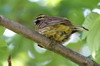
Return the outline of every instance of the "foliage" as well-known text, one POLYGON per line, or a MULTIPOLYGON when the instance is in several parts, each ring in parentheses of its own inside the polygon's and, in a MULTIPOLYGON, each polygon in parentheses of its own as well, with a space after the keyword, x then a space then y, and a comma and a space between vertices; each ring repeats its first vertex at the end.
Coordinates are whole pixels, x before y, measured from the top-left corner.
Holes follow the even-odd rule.
MULTIPOLYGON (((0 15, 6 16, 6 17, 10 19, 18 22, 33 30, 34 30, 34 25, 32 21, 36 18, 35 17, 42 13, 42 14, 46 14, 50 16, 53 16, 66 17, 73 22, 73 24, 77 25, 81 25, 84 24, 82 25, 90 30, 88 32, 84 31, 83 33, 79 33, 81 34, 80 37, 81 37, 77 43, 70 43, 66 46, 74 50, 81 53, 84 52, 81 50, 87 50, 83 48, 86 46, 87 46, 89 50, 90 51, 91 51, 89 55, 91 54, 94 60, 100 63, 100 40, 100 29, 99 31, 100 25, 100 15, 96 13, 92 13, 92 11, 96 8, 100 9, 99 0, 0 0, 0 15), (84 14, 88 8, 90 13, 91 12, 88 16, 85 17, 84 14)), ((18 35, 17 34, 11 37, 8 37, 4 35, 4 30, 6 29, 0 26, 0 66, 6 65, 5 64, 7 60, 8 55, 11 54, 12 56, 12 60, 13 66, 49 66, 77 66, 76 64, 68 60, 67 60, 61 56, 58 55, 42 48, 39 48, 35 42, 28 39, 22 36, 18 35)), ((86 52, 85 54, 87 54, 86 52)))
POLYGON ((100 50, 100 40, 99 42, 100 38, 100 15, 96 13, 92 13, 88 15, 85 20, 83 26, 84 26, 90 30, 88 32, 84 32, 83 38, 87 37, 87 39, 86 40, 89 47, 92 53, 92 56, 97 59, 99 59, 100 59, 100 55, 99 57, 98 54, 100 50), (97 57, 98 57, 99 58, 97 58, 97 57))

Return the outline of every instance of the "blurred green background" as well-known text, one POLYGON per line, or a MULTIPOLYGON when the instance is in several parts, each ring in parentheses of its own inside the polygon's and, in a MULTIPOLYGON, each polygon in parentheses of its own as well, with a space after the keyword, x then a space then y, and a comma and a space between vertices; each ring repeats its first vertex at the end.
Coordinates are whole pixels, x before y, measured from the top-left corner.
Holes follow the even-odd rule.
MULTIPOLYGON (((65 17, 72 21, 74 25, 82 25, 90 30, 87 33, 86 31, 79 33, 81 34, 77 33, 71 38, 73 38, 70 43, 69 43, 65 46, 68 47, 74 50, 91 59, 92 59, 97 62, 100 63, 100 0, 0 0, 0 15, 2 15, 6 17, 11 20, 13 20, 20 23, 29 28, 32 30, 34 30, 34 24, 33 20, 40 14, 45 14, 49 16, 52 16, 65 17), (78 40, 75 40, 76 39, 78 40)), ((42 48, 38 47, 36 43, 24 37, 12 32, 9 30, 1 26, 0 27, 0 66, 8 66, 7 63, 7 59, 10 54, 12 57, 12 66, 78 66, 78 65, 63 57, 57 54, 42 48)))

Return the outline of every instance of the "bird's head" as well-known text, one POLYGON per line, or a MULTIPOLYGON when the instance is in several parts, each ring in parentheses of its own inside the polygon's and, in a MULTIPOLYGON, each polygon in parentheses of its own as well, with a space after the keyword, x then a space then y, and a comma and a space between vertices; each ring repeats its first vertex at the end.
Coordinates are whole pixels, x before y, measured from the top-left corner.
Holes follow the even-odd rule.
POLYGON ((32 20, 36 23, 34 24, 38 24, 42 21, 40 20, 45 20, 43 19, 47 17, 47 16, 43 14, 40 14, 37 18, 36 16, 36 20, 32 20))

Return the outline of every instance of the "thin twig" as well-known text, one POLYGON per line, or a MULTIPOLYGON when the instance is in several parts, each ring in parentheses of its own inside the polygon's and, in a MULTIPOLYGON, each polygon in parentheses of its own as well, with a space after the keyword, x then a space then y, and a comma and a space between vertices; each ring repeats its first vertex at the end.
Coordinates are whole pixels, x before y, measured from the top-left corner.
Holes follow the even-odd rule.
POLYGON ((65 57, 65 58, 70 60, 76 63, 81 66, 100 66, 100 65, 95 62, 91 60, 76 52, 68 48, 67 48, 64 46, 60 44, 58 44, 54 42, 53 42, 49 39, 43 36, 36 32, 29 29, 22 25, 17 23, 17 22, 9 20, 7 18, 0 16, 0 25, 5 27, 21 35, 23 35, 23 36, 28 38, 34 41, 39 43, 40 45, 41 46, 42 46, 47 49, 61 55, 65 57))
POLYGON ((11 60, 11 56, 8 56, 8 66, 12 66, 11 60))

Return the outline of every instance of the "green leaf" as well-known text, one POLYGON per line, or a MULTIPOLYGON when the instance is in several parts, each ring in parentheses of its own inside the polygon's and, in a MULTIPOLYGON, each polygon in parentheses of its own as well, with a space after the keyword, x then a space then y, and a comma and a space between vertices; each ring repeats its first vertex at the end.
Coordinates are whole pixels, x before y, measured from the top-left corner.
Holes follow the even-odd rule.
POLYGON ((4 32, 5 28, 0 26, 0 36, 2 36, 4 32))
POLYGON ((4 39, 0 39, 0 47, 7 47, 7 44, 5 40, 4 39))
POLYGON ((85 43, 84 41, 79 41, 75 43, 69 43, 67 46, 67 47, 72 49, 73 50, 78 51, 76 52, 80 52, 85 43))
POLYGON ((7 59, 9 52, 7 47, 0 47, 0 60, 2 61, 6 59, 7 59))
POLYGON ((96 13, 90 13, 86 18, 83 25, 85 27, 90 30, 88 31, 83 33, 83 38, 82 36, 83 39, 87 37, 86 42, 87 40, 87 43, 92 53, 92 55, 94 55, 95 56, 97 51, 99 51, 100 53, 99 48, 100 50, 100 15, 96 13))
POLYGON ((95 60, 96 62, 100 63, 100 50, 96 53, 95 60))
POLYGON ((0 62, 0 66, 3 66, 2 63, 3 62, 0 62))
POLYGON ((0 39, 0 59, 1 61, 5 59, 7 59, 8 55, 8 50, 6 41, 4 39, 0 39))

